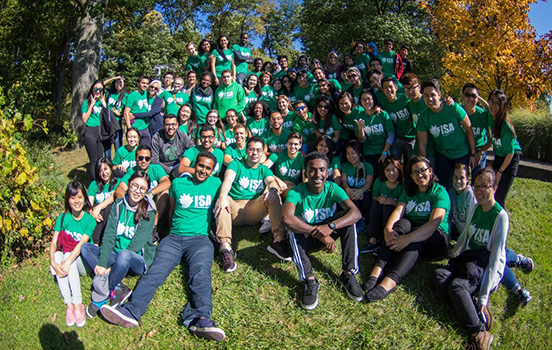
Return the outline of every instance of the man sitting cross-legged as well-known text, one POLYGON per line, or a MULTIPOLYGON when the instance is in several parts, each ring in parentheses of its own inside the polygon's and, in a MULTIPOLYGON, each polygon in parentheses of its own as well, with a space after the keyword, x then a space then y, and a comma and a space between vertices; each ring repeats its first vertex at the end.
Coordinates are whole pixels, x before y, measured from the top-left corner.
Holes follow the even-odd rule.
POLYGON ((217 221, 217 239, 221 245, 222 261, 223 269, 227 272, 232 272, 237 268, 231 244, 232 238, 232 226, 253 225, 259 223, 268 214, 270 219, 273 242, 268 246, 267 250, 282 260, 291 261, 285 240, 285 231, 281 224, 282 203, 279 194, 283 189, 279 188, 270 169, 259 162, 264 153, 264 143, 262 139, 256 136, 249 139, 246 146, 246 159, 232 161, 226 170, 218 201, 215 205, 215 217, 217 221))
POLYGON ((128 328, 138 326, 138 321, 145 312, 158 287, 162 285, 174 268, 183 258, 188 268, 188 277, 190 293, 188 302, 182 315, 183 325, 193 333, 204 338, 217 341, 224 339, 225 333, 211 320, 212 306, 211 270, 214 253, 214 247, 208 236, 213 213, 213 207, 219 193, 221 182, 217 177, 210 177, 217 163, 216 157, 208 152, 201 152, 196 159, 193 177, 187 176, 175 179, 171 185, 169 195, 171 223, 170 234, 162 240, 158 247, 154 262, 146 274, 140 279, 133 292, 131 300, 123 305, 116 308, 105 305, 100 310, 103 317, 110 322, 128 328))
POLYGON ((357 234, 355 224, 361 217, 360 212, 343 189, 333 182, 327 182, 329 160, 325 154, 318 152, 311 152, 305 159, 307 182, 300 183, 288 192, 283 210, 283 221, 288 230, 290 243, 292 248, 293 258, 298 270, 300 279, 305 282, 305 290, 301 303, 302 307, 306 310, 313 310, 318 304, 318 296, 319 284, 314 275, 307 248, 321 247, 329 253, 333 252, 335 248, 335 240, 340 238, 342 249, 342 267, 343 271, 339 279, 350 298, 356 301, 363 301, 363 291, 354 275, 358 273, 358 251, 357 234), (337 212, 337 203, 344 211, 337 212))

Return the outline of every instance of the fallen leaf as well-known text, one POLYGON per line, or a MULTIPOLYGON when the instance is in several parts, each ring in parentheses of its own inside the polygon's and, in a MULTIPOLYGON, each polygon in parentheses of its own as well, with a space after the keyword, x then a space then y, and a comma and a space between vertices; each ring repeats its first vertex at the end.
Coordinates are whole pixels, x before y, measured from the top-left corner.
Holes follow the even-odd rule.
POLYGON ((148 338, 154 336, 158 331, 157 329, 153 329, 155 330, 150 330, 152 331, 148 332, 147 336, 148 338))
POLYGON ((18 297, 20 301, 24 301, 25 299, 25 297, 21 295, 18 296, 18 297))
POLYGON ((54 323, 57 317, 57 315, 55 312, 51 318, 51 323, 54 323))

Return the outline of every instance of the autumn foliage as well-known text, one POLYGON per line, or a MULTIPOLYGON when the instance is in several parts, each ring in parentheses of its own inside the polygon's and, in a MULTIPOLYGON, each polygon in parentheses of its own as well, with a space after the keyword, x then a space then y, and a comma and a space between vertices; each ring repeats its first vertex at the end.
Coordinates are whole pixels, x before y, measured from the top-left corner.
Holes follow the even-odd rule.
POLYGON ((542 37, 538 38, 534 29, 527 19, 531 4, 538 0, 441 0, 437 2, 418 0, 418 5, 429 13, 432 18, 432 28, 447 51, 442 60, 446 73, 442 80, 442 85, 449 93, 460 90, 466 82, 473 82, 479 87, 483 96, 493 89, 500 89, 506 92, 512 106, 536 108, 535 102, 543 92, 552 92, 552 32, 542 37))

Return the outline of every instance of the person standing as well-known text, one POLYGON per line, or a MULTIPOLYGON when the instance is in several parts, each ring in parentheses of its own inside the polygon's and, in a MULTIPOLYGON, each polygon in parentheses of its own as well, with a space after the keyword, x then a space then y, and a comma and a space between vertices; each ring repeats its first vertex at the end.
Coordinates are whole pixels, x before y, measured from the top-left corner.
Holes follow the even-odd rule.
POLYGON ((234 44, 231 49, 234 55, 235 62, 236 66, 236 80, 239 85, 242 85, 250 74, 249 69, 249 63, 253 63, 251 52, 249 48, 249 35, 246 33, 242 33, 240 36, 240 44, 234 44))

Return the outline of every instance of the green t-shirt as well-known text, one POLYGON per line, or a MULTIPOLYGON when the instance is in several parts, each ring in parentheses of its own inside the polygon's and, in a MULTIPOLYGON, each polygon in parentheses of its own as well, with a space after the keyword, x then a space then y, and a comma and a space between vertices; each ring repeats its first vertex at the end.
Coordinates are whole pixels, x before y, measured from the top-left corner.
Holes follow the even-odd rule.
MULTIPOLYGON (((183 156, 191 161, 189 167, 194 168, 196 160, 200 152, 205 150, 200 146, 196 146, 190 148, 186 150, 183 156)), ((213 148, 212 154, 214 155, 217 160, 217 163, 213 171, 212 176, 216 176, 220 172, 221 166, 222 168, 224 158, 224 154, 222 150, 217 148, 213 148)))
POLYGON ((245 152, 246 148, 246 147, 240 150, 235 142, 226 147, 224 151, 224 155, 228 155, 233 159, 241 160, 242 159, 246 159, 247 157, 245 152))
POLYGON ((234 132, 229 126, 228 129, 226 129, 224 134, 225 138, 225 143, 227 147, 230 145, 235 143, 236 142, 235 139, 234 132))
MULTIPOLYGON (((107 106, 111 111, 116 110, 120 112, 121 112, 121 117, 124 107, 124 103, 127 95, 126 93, 123 97, 121 101, 117 101, 120 95, 120 93, 113 93, 115 94, 110 94, 107 99, 107 106)), ((121 118, 115 115, 118 121, 121 118)))
POLYGON ((218 50, 213 50, 210 55, 215 57, 215 65, 216 75, 217 77, 221 77, 222 71, 227 70, 231 70, 232 66, 232 62, 234 58, 234 54, 233 53, 230 49, 227 49, 223 51, 224 57, 219 54, 218 50))
MULTIPOLYGON (((493 150, 496 156, 503 157, 509 154, 516 154, 521 152, 521 147, 516 137, 512 128, 507 122, 503 122, 502 125, 500 137, 501 138, 497 139, 493 136, 491 136, 492 146, 493 144, 493 150)), ((492 135, 492 124, 491 126, 490 135, 492 135)))
POLYGON ((468 243, 470 250, 478 250, 487 249, 489 241, 495 223, 498 216, 503 209, 497 201, 490 211, 484 212, 481 206, 479 205, 475 208, 469 228, 470 232, 470 239, 468 243))
POLYGON ((259 100, 259 95, 258 97, 256 93, 253 89, 249 94, 245 96, 245 105, 246 107, 249 106, 250 103, 259 100))
POLYGON ((349 114, 343 116, 343 127, 342 132, 340 136, 341 139, 347 140, 350 138, 354 138, 350 136, 355 134, 356 122, 353 120, 361 118, 361 114, 364 114, 364 108, 360 106, 356 106, 358 107, 353 108, 349 114))
POLYGON ((262 118, 261 120, 257 120, 253 118, 248 118, 247 121, 247 127, 249 131, 250 131, 252 136, 257 136, 261 137, 270 128, 268 119, 266 118, 262 118))
POLYGON ((294 87, 293 95, 295 99, 295 101, 299 101, 302 100, 307 106, 312 107, 315 105, 315 90, 311 84, 310 84, 305 88, 303 88, 299 86, 294 87))
POLYGON ((259 100, 265 101, 269 108, 271 112, 276 111, 277 106, 276 105, 276 99, 275 99, 277 95, 276 91, 272 86, 268 85, 261 88, 261 96, 259 100))
MULTIPOLYGON (((252 57, 250 48, 244 47, 237 44, 234 44, 231 48, 233 52, 239 52, 243 58, 247 59, 252 57)), ((249 74, 249 66, 247 62, 245 61, 237 61, 236 63, 235 61, 236 67, 236 72, 239 73, 249 74)))
POLYGON ((119 179, 111 189, 110 191, 109 186, 110 188, 109 184, 104 184, 103 188, 101 192, 99 192, 99 188, 97 183, 96 181, 92 181, 89 186, 87 191, 88 195, 89 196, 93 196, 95 201, 91 204, 94 206, 101 203, 108 198, 113 194, 118 185, 121 180, 119 179))
POLYGON ((309 191, 307 184, 303 182, 292 188, 287 194, 286 201, 295 205, 295 216, 301 218, 307 223, 311 225, 316 225, 334 216, 337 210, 337 205, 348 199, 348 196, 345 191, 335 183, 326 181, 320 194, 315 194, 309 191))
POLYGON ((295 118, 292 125, 292 131, 297 132, 301 134, 303 138, 303 143, 314 143, 316 139, 316 132, 317 126, 311 118, 312 116, 309 111, 307 120, 303 120, 299 117, 295 118))
POLYGON ((172 114, 178 117, 178 113, 181 106, 189 102, 189 95, 183 92, 174 93, 173 91, 168 91, 163 92, 160 96, 165 102, 164 111, 165 115, 172 114))
POLYGON ((274 176, 272 172, 269 168, 262 164, 259 164, 257 168, 250 167, 245 159, 243 160, 233 160, 228 166, 227 170, 232 170, 236 173, 236 177, 229 192, 230 197, 235 200, 248 200, 255 199, 261 195, 265 188, 265 178, 274 176))
POLYGON ((319 125, 318 132, 331 138, 333 138, 336 131, 341 131, 343 127, 339 121, 338 117, 332 114, 330 117, 330 125, 328 129, 324 131, 325 121, 326 120, 321 120, 319 125))
POLYGON ((401 195, 404 190, 404 184, 397 184, 393 189, 389 189, 385 181, 383 181, 378 177, 374 182, 372 189, 372 197, 375 198, 380 197, 384 197, 392 199, 398 201, 401 195))
POLYGON ((127 248, 131 243, 135 233, 136 227, 135 222, 134 224, 135 211, 124 205, 118 219, 117 230, 117 234, 115 242, 114 252, 117 253, 127 248))
POLYGON ((302 181, 302 172, 304 168, 304 157, 298 153, 295 158, 291 159, 288 154, 286 150, 282 152, 278 153, 274 153, 270 155, 269 160, 273 162, 273 168, 276 176, 281 179, 292 182, 295 184, 297 184, 302 181))
POLYGON ((269 152, 281 152, 286 150, 286 145, 288 137, 292 130, 282 128, 280 135, 275 135, 271 128, 265 132, 262 136, 262 138, 266 145, 269 152))
MULTIPOLYGON (((149 111, 150 107, 148 100, 147 92, 139 93, 137 90, 128 95, 126 102, 126 107, 130 107, 130 112, 134 114, 139 113, 145 113, 149 111)), ((145 118, 141 119, 135 119, 132 125, 141 131, 149 127, 149 118, 145 118)))
POLYGON ((340 170, 341 168, 341 161, 339 157, 340 156, 335 156, 330 160, 330 164, 328 168, 328 174, 327 181, 334 182, 334 171, 336 170, 340 170))
MULTIPOLYGON (((427 107, 423 98, 422 98, 417 102, 410 100, 408 106, 409 110, 412 115, 413 120, 415 125, 417 126, 419 119, 420 114, 424 111, 427 107)), ((426 158, 435 158, 435 147, 433 139, 430 137, 428 137, 426 147, 426 158)), ((413 155, 418 156, 419 154, 419 149, 418 138, 416 138, 413 151, 413 155)))
POLYGON ((487 142, 487 131, 489 127, 488 122, 488 117, 487 112, 480 107, 476 105, 475 111, 472 115, 468 115, 474 135, 475 143, 475 149, 478 150, 482 148, 487 142))
POLYGON ((295 112, 291 111, 290 110, 286 116, 283 116, 283 120, 282 127, 283 129, 287 129, 291 130, 292 128, 293 122, 297 116, 295 112))
POLYGON ((365 80, 367 73, 369 69, 369 65, 370 57, 366 53, 362 53, 360 56, 356 56, 356 53, 352 56, 354 64, 359 70, 361 74, 361 78, 365 80))
MULTIPOLYGON (((364 155, 375 155, 382 154, 388 135, 387 133, 394 131, 393 123, 386 111, 382 111, 371 116, 365 113, 360 114, 359 117, 363 119, 365 123, 363 130, 366 138, 363 145, 363 151, 364 155)), ((358 125, 355 124, 355 134, 359 135, 358 125)))
POLYGON ((396 53, 392 50, 388 53, 383 51, 378 53, 382 64, 382 71, 385 73, 395 75, 396 57, 396 53))
MULTIPOLYGON (((162 166, 158 164, 150 164, 148 168, 147 173, 150 178, 150 187, 149 192, 153 191, 154 188, 160 184, 162 178, 168 176, 162 166)), ((121 181, 128 185, 130 177, 138 170, 137 166, 128 169, 126 174, 121 181)))
POLYGON ((208 235, 210 231, 210 226, 213 216, 214 205, 218 197, 222 180, 216 177, 209 177, 203 182, 195 182, 192 177, 187 176, 174 179, 169 190, 169 196, 175 200, 175 206, 170 233, 181 236, 187 236, 208 235))
POLYGON ((441 229, 448 235, 449 233, 448 214, 450 210, 450 199, 444 187, 437 183, 434 183, 429 190, 423 193, 418 191, 415 195, 411 197, 406 194, 406 191, 403 191, 398 202, 405 204, 405 209, 404 216, 416 226, 420 227, 429 221, 432 209, 440 208, 445 210, 445 215, 438 227, 441 229))
POLYGON ((372 175, 373 177, 374 171, 373 166, 369 163, 363 161, 364 167, 364 176, 359 176, 358 168, 353 166, 350 162, 346 162, 341 164, 341 171, 343 178, 347 183, 350 188, 358 189, 363 187, 366 183, 366 177, 372 175), (345 174, 347 176, 345 179, 345 174))
POLYGON ((214 109, 218 110, 219 115, 224 122, 226 119, 226 112, 230 109, 236 110, 238 114, 244 110, 245 106, 245 93, 243 88, 239 84, 235 82, 231 82, 230 85, 226 86, 222 84, 216 89, 213 106, 214 109))
POLYGON ((201 75, 204 71, 205 66, 207 65, 208 55, 206 55, 200 56, 198 53, 197 55, 192 57, 188 57, 186 64, 186 71, 190 71, 191 70, 195 71, 197 76, 201 75))
POLYGON ((195 87, 192 91, 191 100, 192 108, 197 120, 198 125, 203 125, 206 121, 206 115, 212 108, 214 97, 213 95, 208 96, 204 96, 198 93, 195 87))
MULTIPOLYGON (((99 100, 95 102, 90 115, 89 118, 85 124, 90 127, 99 127, 100 125, 101 116, 102 104, 99 100)), ((83 114, 87 112, 89 106, 88 99, 87 99, 83 102, 81 110, 83 114)))
POLYGON ((354 101, 356 105, 360 105, 360 96, 362 93, 364 89, 364 84, 361 83, 360 87, 357 88, 353 85, 351 85, 347 91, 348 92, 353 96, 354 101))
POLYGON ((59 232, 63 231, 67 234, 72 237, 75 242, 80 242, 84 234, 85 235, 89 236, 89 242, 93 244, 92 238, 93 232, 95 228, 97 223, 95 219, 88 213, 84 212, 82 217, 80 220, 76 220, 71 213, 60 214, 57 219, 54 227, 54 231, 59 232), (63 228, 61 225, 61 221, 63 215, 63 228))
POLYGON ((449 107, 442 101, 443 108, 439 113, 434 113, 429 107, 421 113, 417 127, 418 131, 427 132, 428 138, 432 138, 435 144, 435 149, 445 157, 449 159, 454 159, 461 158, 470 152, 468 140, 463 128, 460 123, 467 115, 463 108, 455 103, 449 107))
POLYGON ((113 160, 113 164, 116 165, 123 165, 128 169, 132 168, 136 166, 136 155, 135 157, 137 147, 136 147, 131 151, 128 150, 127 146, 121 146, 116 152, 114 157, 113 160))
POLYGON ((401 137, 409 138, 411 139, 416 137, 415 130, 413 119, 408 107, 410 100, 405 94, 397 94, 397 98, 394 102, 390 102, 385 98, 379 101, 382 108, 389 113, 389 115, 394 124, 396 134, 394 136, 401 137))

